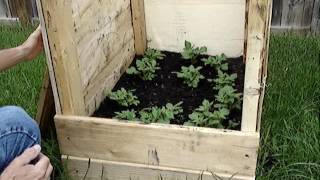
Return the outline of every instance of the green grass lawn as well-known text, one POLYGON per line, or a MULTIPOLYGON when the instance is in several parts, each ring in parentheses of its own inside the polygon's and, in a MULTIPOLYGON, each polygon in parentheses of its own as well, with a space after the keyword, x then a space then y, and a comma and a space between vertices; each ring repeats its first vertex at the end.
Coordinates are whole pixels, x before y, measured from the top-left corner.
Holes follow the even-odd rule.
MULTIPOLYGON (((319 145, 320 133, 319 117, 320 97, 320 37, 313 37, 303 38, 292 35, 283 36, 275 35, 271 37, 269 67, 269 75, 261 128, 262 134, 261 147, 259 155, 259 162, 257 170, 257 178, 262 180, 267 179, 319 179, 320 175, 320 149, 319 145)), ((24 108, 33 116, 36 114, 36 106, 45 64, 44 56, 42 55, 34 61, 22 64, 10 70, 0 73, 0 106, 9 105, 18 105, 24 108)), ((10 28, 0 26, 0 49, 16 46, 25 40, 32 29, 10 28)), ((57 154, 56 143, 54 140, 46 140, 44 148, 56 166, 58 159, 52 155, 57 154)))
MULTIPOLYGON (((15 67, 6 71, 0 73, 0 106, 9 105, 15 105, 23 107, 30 115, 34 117, 36 112, 38 98, 40 89, 42 84, 43 75, 45 64, 45 58, 43 54, 42 54, 31 62, 22 63, 15 67)), ((15 27, 9 28, 0 26, 0 49, 8 48, 17 46, 24 42, 28 36, 32 32, 32 28, 19 28, 15 27)))
POLYGON ((269 73, 262 122, 262 137, 259 164, 257 172, 258 179, 320 179, 320 127, 319 123, 320 103, 320 37, 316 38, 312 37, 304 38, 289 35, 287 36, 273 36, 271 40, 270 48, 269 67, 268 65, 269 73))

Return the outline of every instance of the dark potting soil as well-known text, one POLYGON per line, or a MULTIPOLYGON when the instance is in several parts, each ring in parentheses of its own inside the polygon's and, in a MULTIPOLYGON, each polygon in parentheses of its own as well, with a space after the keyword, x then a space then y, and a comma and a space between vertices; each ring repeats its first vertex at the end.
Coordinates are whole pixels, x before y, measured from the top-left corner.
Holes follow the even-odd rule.
MULTIPOLYGON (((188 120, 188 115, 201 105, 204 99, 214 101, 217 91, 213 90, 212 85, 206 79, 215 79, 217 75, 213 67, 205 66, 201 59, 207 56, 198 57, 198 62, 193 66, 202 66, 201 74, 205 76, 205 79, 201 80, 197 88, 192 88, 183 83, 182 79, 177 78, 177 74, 172 73, 180 71, 182 66, 187 66, 191 65, 190 61, 182 59, 180 54, 169 52, 162 52, 167 56, 162 60, 157 60, 161 69, 156 72, 157 77, 150 81, 144 81, 137 76, 131 75, 124 73, 113 90, 114 91, 124 88, 127 90, 135 90, 134 94, 138 97, 140 104, 137 106, 133 106, 128 108, 119 106, 116 102, 106 98, 97 111, 92 115, 95 117, 111 118, 115 116, 115 112, 119 112, 123 110, 133 109, 138 112, 143 109, 154 106, 164 106, 168 103, 176 104, 182 100, 183 114, 179 117, 170 123, 172 124, 182 124, 188 120)), ((228 59, 229 67, 229 73, 237 73, 238 77, 236 81, 236 88, 241 94, 243 91, 245 66, 243 62, 243 57, 239 57, 237 58, 232 58, 228 59)), ((233 119, 240 124, 241 118, 242 110, 232 110, 229 119, 233 119)), ((138 55, 132 63, 134 66, 137 59, 142 58, 138 55)), ((239 130, 240 126, 235 128, 239 130)), ((227 125, 228 121, 224 124, 227 125)))

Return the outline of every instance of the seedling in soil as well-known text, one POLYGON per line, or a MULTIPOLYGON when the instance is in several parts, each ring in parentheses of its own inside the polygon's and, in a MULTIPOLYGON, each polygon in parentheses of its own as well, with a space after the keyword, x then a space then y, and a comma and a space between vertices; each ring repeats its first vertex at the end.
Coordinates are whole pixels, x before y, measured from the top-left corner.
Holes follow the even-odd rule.
POLYGON ((121 88, 121 89, 115 92, 111 92, 106 95, 110 98, 110 99, 115 101, 120 105, 126 107, 132 106, 133 105, 137 106, 140 102, 137 96, 133 95, 134 90, 132 90, 128 91, 123 88, 121 88))
POLYGON ((177 74, 177 77, 183 79, 184 83, 188 85, 190 87, 194 88, 198 87, 200 80, 205 78, 202 74, 201 76, 200 70, 203 68, 200 66, 196 68, 192 65, 188 67, 184 67, 184 65, 181 69, 181 72, 173 72, 177 74))
POLYGON ((215 68, 218 71, 227 71, 228 69, 228 65, 226 56, 223 54, 213 57, 213 56, 208 57, 210 58, 205 59, 205 58, 201 60, 206 64, 204 65, 208 65, 215 68))
POLYGON ((170 103, 166 104, 166 106, 162 107, 161 108, 156 106, 154 107, 148 108, 141 111, 140 111, 141 121, 147 124, 152 123, 162 123, 169 124, 171 119, 172 120, 175 119, 175 116, 178 115, 183 112, 183 110, 181 106, 182 102, 180 102, 175 105, 174 105, 170 103))
POLYGON ((128 110, 119 112, 114 113, 117 115, 113 118, 121 120, 135 121, 137 120, 136 115, 136 111, 132 110, 128 110))
POLYGON ((197 62, 197 58, 202 54, 207 52, 207 47, 203 46, 204 47, 195 47, 195 45, 192 45, 191 42, 187 41, 185 41, 185 46, 182 53, 181 54, 183 59, 190 60, 191 60, 191 63, 194 64, 197 62))
POLYGON ((147 80, 149 81, 154 80, 152 79, 156 77, 156 70, 160 69, 160 66, 159 68, 155 59, 151 59, 144 57, 143 59, 139 60, 136 61, 136 67, 130 67, 126 72, 131 75, 139 75, 143 80, 147 80))
POLYGON ((236 90, 231 86, 225 86, 219 90, 218 95, 214 96, 216 97, 216 101, 220 103, 215 105, 216 109, 217 108, 240 109, 241 109, 241 102, 242 98, 241 97, 241 93, 236 93, 236 90))
POLYGON ((161 51, 153 49, 147 49, 144 55, 144 57, 151 59, 158 60, 156 59, 160 60, 164 59, 164 58, 166 55, 162 53, 161 52, 161 51))
POLYGON ((198 108, 191 114, 189 116, 190 120, 185 124, 188 125, 192 125, 202 127, 220 128, 224 128, 224 126, 222 124, 223 121, 226 120, 230 112, 227 108, 221 108, 217 110, 214 111, 214 109, 213 102, 209 102, 208 100, 204 100, 202 103, 202 105, 198 108))
POLYGON ((209 82, 215 82, 212 84, 215 84, 213 89, 218 90, 219 90, 226 86, 230 86, 234 87, 235 85, 235 81, 237 78, 237 74, 233 74, 229 75, 228 73, 225 73, 221 71, 218 71, 218 78, 214 79, 208 79, 209 82))

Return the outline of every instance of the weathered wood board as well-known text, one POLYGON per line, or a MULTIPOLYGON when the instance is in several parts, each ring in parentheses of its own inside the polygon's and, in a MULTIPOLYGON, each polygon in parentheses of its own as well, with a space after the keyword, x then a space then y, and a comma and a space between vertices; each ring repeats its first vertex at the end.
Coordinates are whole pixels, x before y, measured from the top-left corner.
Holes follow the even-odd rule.
POLYGON ((259 127, 256 125, 259 124, 259 116, 262 106, 261 106, 264 94, 266 72, 267 52, 268 50, 270 21, 272 2, 268 1, 251 0, 248 5, 249 9, 248 10, 247 29, 247 36, 246 49, 245 53, 246 61, 245 80, 244 84, 243 105, 243 109, 241 127, 241 131, 248 132, 256 132, 259 127))
POLYGON ((107 161, 91 159, 68 156, 62 156, 63 162, 66 162, 69 174, 75 179, 106 180, 215 180, 213 179, 222 180, 253 180, 254 177, 243 176, 235 174, 215 174, 214 172, 204 171, 185 170, 185 169, 163 167, 157 166, 138 164, 118 162, 107 161))
POLYGON ((274 0, 273 3, 274 3, 273 10, 272 31, 277 32, 283 32, 292 31, 303 34, 310 32, 311 28, 311 22, 312 22, 314 18, 312 16, 313 12, 316 7, 315 5, 320 1, 318 0, 294 0, 296 1, 290 0, 274 0))
POLYGON ((10 17, 10 11, 9 13, 8 5, 6 0, 0 0, 0 18, 3 18, 10 17))
POLYGON ((320 0, 316 0, 314 4, 313 14, 312 23, 311 29, 314 34, 320 34, 320 0))
POLYGON ((144 0, 145 4, 145 11, 146 23, 148 46, 153 48, 178 52, 182 51, 184 45, 184 41, 188 40, 194 43, 198 46, 207 46, 209 55, 215 55, 223 53, 230 57, 237 57, 243 55, 244 44, 245 10, 246 0, 172 0, 144 0))
POLYGON ((40 0, 41 5, 48 37, 49 45, 47 49, 52 54, 48 61, 53 65, 54 77, 56 82, 61 109, 61 114, 91 115, 96 109, 105 96, 104 93, 112 88, 125 70, 126 66, 130 64, 135 54, 133 27, 132 29, 131 6, 130 0, 125 0, 121 1, 117 0, 85 1, 66 1, 54 0, 52 1, 40 0))
POLYGON ((128 123, 110 119, 94 118, 71 116, 56 116, 55 120, 61 153, 65 155, 121 162, 125 162, 177 168, 199 170, 208 170, 219 173, 232 174, 237 174, 247 176, 254 176, 257 156, 257 151, 259 144, 259 133, 245 133, 237 131, 219 130, 207 128, 183 127, 172 125, 162 125, 158 124, 152 125, 146 125, 135 123, 128 123))

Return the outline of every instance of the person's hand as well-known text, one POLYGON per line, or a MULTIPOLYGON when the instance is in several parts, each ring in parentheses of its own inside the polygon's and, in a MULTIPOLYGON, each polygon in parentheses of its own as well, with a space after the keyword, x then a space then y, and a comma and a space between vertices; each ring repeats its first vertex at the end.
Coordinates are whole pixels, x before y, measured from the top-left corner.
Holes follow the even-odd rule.
POLYGON ((46 180, 50 179, 50 176, 52 172, 53 168, 49 160, 46 156, 41 153, 41 148, 38 144, 34 146, 25 150, 23 154, 22 154, 12 161, 10 165, 3 172, 0 177, 0 180, 46 180), (34 164, 29 164, 34 160, 38 161, 34 164))
POLYGON ((43 49, 43 42, 42 40, 41 29, 39 25, 38 27, 28 38, 24 43, 20 46, 23 52, 25 58, 23 59, 27 60, 31 60, 35 58, 43 49))

